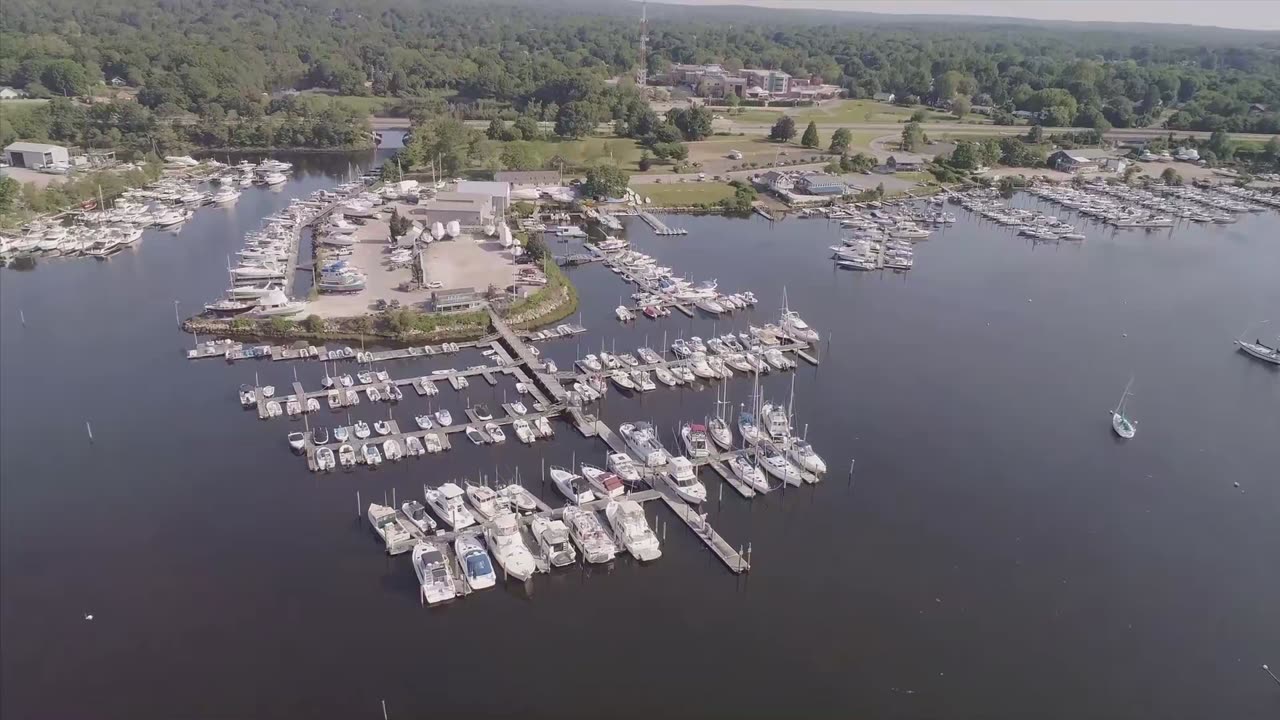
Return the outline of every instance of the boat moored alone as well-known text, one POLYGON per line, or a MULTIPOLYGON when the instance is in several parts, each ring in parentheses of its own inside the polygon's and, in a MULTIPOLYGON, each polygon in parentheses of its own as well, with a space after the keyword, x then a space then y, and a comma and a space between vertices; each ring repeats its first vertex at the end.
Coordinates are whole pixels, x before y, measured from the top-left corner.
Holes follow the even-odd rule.
POLYGON ((1136 423, 1128 417, 1125 407, 1128 399, 1132 394, 1130 390, 1133 380, 1131 379, 1127 385, 1117 406, 1111 413, 1112 419, 1112 430, 1120 437, 1126 439, 1132 439, 1136 434, 1136 423))

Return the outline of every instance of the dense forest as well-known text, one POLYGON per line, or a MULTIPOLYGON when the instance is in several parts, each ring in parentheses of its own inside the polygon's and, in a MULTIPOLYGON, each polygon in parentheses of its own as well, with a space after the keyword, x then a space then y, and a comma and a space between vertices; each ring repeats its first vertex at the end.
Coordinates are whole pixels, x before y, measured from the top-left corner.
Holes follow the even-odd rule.
MULTIPOLYGON (((54 108, 20 121, 0 116, 0 137, 39 136, 100 146, 115 142, 133 146, 188 142, 207 146, 262 145, 342 146, 357 142, 362 128, 348 105, 285 98, 281 91, 320 88, 340 95, 400 98, 423 114, 443 109, 446 97, 487 104, 509 114, 550 121, 570 136, 603 121, 632 121, 632 95, 605 81, 628 73, 638 65, 638 5, 620 0, 527 2, 504 0, 358 0, 342 6, 326 0, 7 0, 0 18, 0 81, 39 97, 84 97, 111 83, 129 89, 136 100, 109 103, 111 110, 54 108)), ((1036 25, 970 18, 962 22, 844 14, 650 5, 650 72, 657 77, 671 62, 707 62, 773 68, 841 85, 857 98, 884 91, 925 101, 957 99, 1002 111, 1042 112, 1044 124, 1102 128, 1161 124, 1172 129, 1280 132, 1280 34, 1153 26, 1036 25)))

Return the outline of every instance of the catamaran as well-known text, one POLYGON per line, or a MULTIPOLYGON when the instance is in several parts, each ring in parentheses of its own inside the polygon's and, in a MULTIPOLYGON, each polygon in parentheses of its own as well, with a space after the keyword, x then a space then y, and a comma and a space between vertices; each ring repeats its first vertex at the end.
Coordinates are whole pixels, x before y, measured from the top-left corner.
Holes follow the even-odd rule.
POLYGON ((1115 433, 1119 436, 1126 439, 1130 439, 1134 437, 1136 433, 1136 423, 1129 418, 1125 411, 1125 405, 1128 398, 1132 396, 1131 389, 1133 379, 1131 378, 1125 389, 1117 406, 1112 412, 1112 427, 1115 433))

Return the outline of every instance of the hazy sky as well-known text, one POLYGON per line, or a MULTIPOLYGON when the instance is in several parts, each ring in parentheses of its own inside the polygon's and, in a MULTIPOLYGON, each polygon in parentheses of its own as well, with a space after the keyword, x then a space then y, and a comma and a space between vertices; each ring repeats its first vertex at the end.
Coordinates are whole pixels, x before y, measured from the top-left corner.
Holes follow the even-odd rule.
POLYGON ((991 16, 1057 20, 1120 22, 1148 22, 1213 26, 1262 30, 1280 30, 1280 0, 654 0, 668 3, 707 5, 753 5, 782 8, 791 7, 897 14, 926 14, 991 16))

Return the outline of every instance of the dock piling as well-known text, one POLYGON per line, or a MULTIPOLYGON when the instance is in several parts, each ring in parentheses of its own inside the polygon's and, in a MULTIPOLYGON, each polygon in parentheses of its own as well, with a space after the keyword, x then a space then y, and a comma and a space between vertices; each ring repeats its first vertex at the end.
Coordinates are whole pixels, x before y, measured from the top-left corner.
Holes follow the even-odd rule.
POLYGON ((357 489, 356 495, 357 503, 357 508, 356 517, 359 518, 361 510, 361 505, 362 505, 360 497, 360 493, 357 489))

